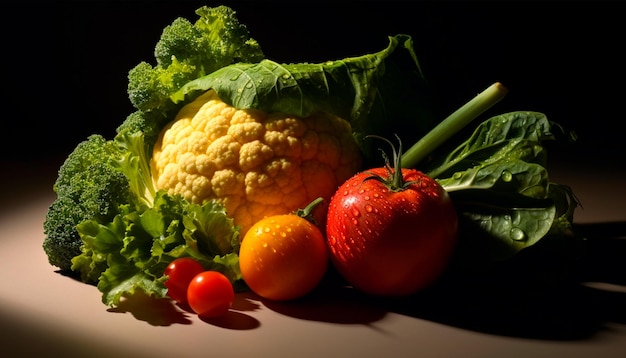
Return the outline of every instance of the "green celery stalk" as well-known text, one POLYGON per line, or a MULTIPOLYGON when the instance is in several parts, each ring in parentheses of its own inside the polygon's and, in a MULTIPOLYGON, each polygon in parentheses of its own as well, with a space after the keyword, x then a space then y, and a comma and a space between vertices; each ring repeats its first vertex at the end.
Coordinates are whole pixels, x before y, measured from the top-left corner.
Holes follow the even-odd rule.
POLYGON ((406 151, 401 158, 402 166, 406 168, 414 168, 429 154, 440 145, 475 119, 502 99, 508 91, 506 87, 499 82, 496 82, 475 97, 460 108, 451 114, 406 151))

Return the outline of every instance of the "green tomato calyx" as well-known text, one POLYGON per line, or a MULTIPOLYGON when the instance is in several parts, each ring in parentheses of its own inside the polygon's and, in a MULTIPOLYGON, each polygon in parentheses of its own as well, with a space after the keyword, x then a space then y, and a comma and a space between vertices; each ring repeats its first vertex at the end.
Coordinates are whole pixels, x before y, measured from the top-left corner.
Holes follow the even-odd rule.
POLYGON ((315 225, 317 225, 316 221, 313 214, 313 210, 320 204, 324 201, 322 197, 318 197, 306 206, 304 209, 300 208, 293 212, 294 214, 307 220, 315 225))
POLYGON ((398 135, 395 135, 398 140, 399 145, 397 150, 393 143, 389 140, 383 137, 375 135, 369 135, 364 138, 378 138, 388 143, 392 149, 393 168, 390 162, 388 155, 381 148, 380 150, 385 161, 385 168, 387 172, 387 176, 383 177, 377 174, 367 172, 372 175, 365 178, 364 181, 371 180, 376 180, 380 182, 392 192, 399 192, 405 190, 417 182, 415 181, 405 181, 403 176, 401 163, 402 153, 402 143, 398 135))

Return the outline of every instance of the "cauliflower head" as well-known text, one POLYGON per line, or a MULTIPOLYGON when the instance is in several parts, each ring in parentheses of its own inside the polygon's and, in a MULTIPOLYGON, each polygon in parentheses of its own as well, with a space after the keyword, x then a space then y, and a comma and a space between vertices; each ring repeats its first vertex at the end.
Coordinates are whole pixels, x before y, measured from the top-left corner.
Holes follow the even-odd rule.
POLYGON ((361 153, 353 137, 350 125, 346 120, 328 113, 317 113, 304 119, 278 112, 270 113, 255 109, 238 109, 222 101, 214 90, 209 90, 182 108, 175 119, 162 130, 154 146, 151 162, 152 177, 156 188, 165 190, 172 194, 178 194, 195 204, 214 199, 223 204, 227 212, 241 228, 242 237, 254 223, 266 216, 289 213, 304 207, 318 197, 324 198, 324 203, 316 208, 315 215, 318 224, 324 225, 327 205, 335 191, 342 183, 361 169, 362 159, 361 153))

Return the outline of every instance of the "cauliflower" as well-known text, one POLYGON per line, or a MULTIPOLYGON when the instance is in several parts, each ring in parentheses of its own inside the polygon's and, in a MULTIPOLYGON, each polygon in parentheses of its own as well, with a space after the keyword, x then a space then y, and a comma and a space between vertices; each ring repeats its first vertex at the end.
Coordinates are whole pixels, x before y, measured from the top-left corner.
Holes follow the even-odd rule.
MULTIPOLYGON (((151 164, 152 176, 156 188, 166 190, 171 194, 179 194, 193 203, 201 203, 213 199, 223 204, 229 214, 241 228, 242 236, 256 222, 266 216, 287 213, 304 207, 319 196, 328 202, 338 186, 358 171, 361 167, 362 158, 348 122, 332 114, 319 112, 308 117, 301 118, 277 112, 269 113, 255 109, 239 110, 223 102, 213 90, 209 90, 181 109, 176 118, 164 128, 154 146, 151 164)), ((320 225, 324 223, 326 204, 316 217, 320 225)))

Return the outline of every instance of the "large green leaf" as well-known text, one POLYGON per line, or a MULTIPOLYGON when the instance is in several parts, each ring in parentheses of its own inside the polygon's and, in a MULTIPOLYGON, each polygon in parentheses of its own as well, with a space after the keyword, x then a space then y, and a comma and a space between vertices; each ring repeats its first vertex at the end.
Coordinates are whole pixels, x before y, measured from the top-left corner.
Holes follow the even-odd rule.
POLYGON ((437 180, 450 194, 460 215, 463 235, 472 238, 472 245, 463 245, 473 253, 499 260, 509 258, 521 250, 535 244, 551 232, 563 231, 563 218, 571 211, 567 206, 573 202, 565 190, 552 190, 546 166, 546 155, 542 141, 554 139, 549 120, 540 112, 512 112, 493 117, 481 123, 470 137, 445 156, 425 172, 437 180))
POLYGON ((208 75, 189 82, 171 97, 176 102, 189 101, 206 90, 213 89, 223 101, 237 108, 255 108, 270 112, 280 112, 303 117, 318 111, 330 112, 349 121, 356 139, 368 159, 380 160, 377 150, 371 142, 364 143, 361 139, 370 133, 390 138, 399 133, 405 143, 413 143, 436 125, 432 97, 416 57, 412 39, 409 35, 397 35, 389 38, 389 45, 381 51, 371 54, 314 64, 306 63, 282 64, 266 59, 256 63, 238 63, 224 67, 208 75), (402 128, 401 134, 397 129, 402 128))

